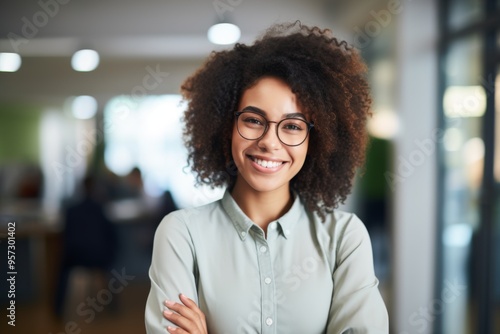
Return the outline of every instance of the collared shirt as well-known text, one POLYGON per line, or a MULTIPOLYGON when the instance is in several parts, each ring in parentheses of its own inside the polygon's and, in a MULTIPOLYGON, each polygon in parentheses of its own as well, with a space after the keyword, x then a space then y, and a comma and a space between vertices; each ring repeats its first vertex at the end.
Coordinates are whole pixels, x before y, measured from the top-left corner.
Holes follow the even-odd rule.
POLYGON ((206 316, 208 332, 212 334, 264 333, 283 334, 306 333, 388 333, 388 317, 386 308, 378 289, 378 281, 374 274, 370 239, 364 225, 355 215, 337 210, 328 216, 325 222, 307 210, 298 195, 288 212, 268 226, 267 235, 243 213, 227 190, 221 200, 198 208, 180 210, 167 215, 159 226, 155 235, 152 263, 150 269, 151 288, 146 305, 145 320, 148 333, 166 333, 165 327, 172 324, 162 316, 165 299, 179 302, 179 294, 182 293, 194 300, 206 316))

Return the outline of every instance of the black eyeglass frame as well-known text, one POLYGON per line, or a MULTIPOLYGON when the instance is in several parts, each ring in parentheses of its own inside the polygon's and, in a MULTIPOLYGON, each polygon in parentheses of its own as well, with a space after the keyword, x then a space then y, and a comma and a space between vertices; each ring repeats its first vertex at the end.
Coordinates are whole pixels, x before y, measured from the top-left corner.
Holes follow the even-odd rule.
POLYGON ((303 144, 308 137, 311 130, 314 126, 314 123, 301 118, 293 117, 295 118, 286 118, 279 121, 278 122, 274 121, 270 121, 265 117, 255 112, 251 111, 243 111, 235 111, 235 120, 238 133, 243 138, 247 140, 259 140, 263 138, 266 134, 270 128, 269 123, 276 123, 276 135, 280 142, 285 145, 291 147, 295 147, 303 144), (299 120, 303 122, 307 125, 307 133, 303 140, 300 143, 292 145, 286 143, 282 141, 279 135, 279 126, 282 122, 290 119, 299 120), (242 135, 239 128, 238 124, 238 120, 240 115, 245 113, 250 113, 258 115, 266 121, 264 131, 260 137, 253 139, 248 138, 242 135))

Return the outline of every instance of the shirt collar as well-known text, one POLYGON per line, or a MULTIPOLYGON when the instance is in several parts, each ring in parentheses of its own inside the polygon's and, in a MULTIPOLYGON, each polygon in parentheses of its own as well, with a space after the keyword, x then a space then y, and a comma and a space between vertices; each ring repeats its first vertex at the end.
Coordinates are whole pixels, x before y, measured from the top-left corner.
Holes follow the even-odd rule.
MULTIPOLYGON (((250 218, 248 218, 235 201, 227 188, 221 200, 222 206, 231 219, 236 229, 241 240, 244 241, 249 232, 250 228, 255 225, 250 218)), ((271 223, 276 223, 280 228, 282 234, 287 240, 293 233, 293 229, 296 224, 301 218, 305 214, 305 210, 299 196, 295 193, 293 193, 294 200, 292 205, 288 212, 286 212, 282 217, 271 223)))

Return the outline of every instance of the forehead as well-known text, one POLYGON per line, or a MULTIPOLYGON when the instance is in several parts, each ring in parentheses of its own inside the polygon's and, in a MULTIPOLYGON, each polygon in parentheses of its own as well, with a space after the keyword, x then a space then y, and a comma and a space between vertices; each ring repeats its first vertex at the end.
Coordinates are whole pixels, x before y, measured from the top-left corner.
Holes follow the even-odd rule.
POLYGON ((299 104, 296 96, 292 91, 290 87, 287 83, 280 79, 272 77, 263 77, 256 82, 256 83, 245 90, 242 95, 239 106, 240 110, 248 106, 253 106, 258 108, 267 114, 281 113, 299 113, 302 109, 299 104))

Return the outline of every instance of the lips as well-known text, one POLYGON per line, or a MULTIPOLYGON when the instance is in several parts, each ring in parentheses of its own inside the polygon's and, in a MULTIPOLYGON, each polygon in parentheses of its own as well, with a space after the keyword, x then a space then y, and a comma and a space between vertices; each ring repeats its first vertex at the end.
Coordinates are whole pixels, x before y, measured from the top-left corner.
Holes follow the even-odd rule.
POLYGON ((279 167, 280 166, 284 163, 286 163, 284 161, 274 160, 268 160, 248 155, 249 158, 261 167, 270 169, 279 167))

